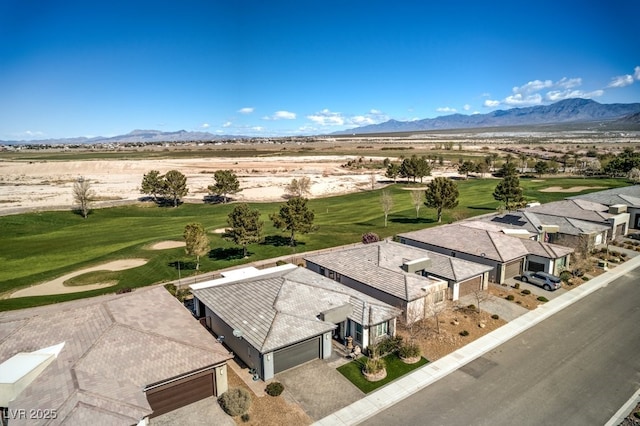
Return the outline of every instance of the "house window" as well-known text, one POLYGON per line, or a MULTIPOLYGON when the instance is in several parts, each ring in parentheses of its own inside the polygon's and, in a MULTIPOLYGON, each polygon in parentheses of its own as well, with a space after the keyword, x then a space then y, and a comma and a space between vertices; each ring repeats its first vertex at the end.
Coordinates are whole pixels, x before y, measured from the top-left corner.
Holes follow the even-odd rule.
POLYGON ((325 272, 326 272, 324 267, 320 267, 319 269, 319 273, 324 276, 325 276, 325 272))
POLYGON ((358 343, 362 344, 363 340, 363 329, 361 324, 357 323, 355 323, 355 339, 358 343))
POLYGON ((335 275, 335 280, 339 282, 341 281, 341 274, 340 274, 336 272, 335 275))
POLYGON ((334 271, 330 270, 329 273, 329 277, 330 279, 334 279, 335 275, 334 271))
POLYGON ((372 327, 372 331, 374 339, 374 340, 380 338, 378 337, 384 336, 388 334, 388 322, 384 322, 376 325, 372 327))

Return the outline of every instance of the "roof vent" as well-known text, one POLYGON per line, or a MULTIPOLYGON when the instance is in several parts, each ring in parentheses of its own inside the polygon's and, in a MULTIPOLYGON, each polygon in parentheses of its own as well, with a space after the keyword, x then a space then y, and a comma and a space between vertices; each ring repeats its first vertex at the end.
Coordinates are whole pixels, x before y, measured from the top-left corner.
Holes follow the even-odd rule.
POLYGON ((412 273, 423 270, 431 266, 431 259, 428 257, 419 258, 414 260, 408 260, 403 262, 402 268, 405 272, 412 273))
POLYGON ((626 213, 627 211, 627 205, 623 204, 617 204, 615 205, 611 205, 609 208, 609 213, 613 214, 617 214, 626 213))

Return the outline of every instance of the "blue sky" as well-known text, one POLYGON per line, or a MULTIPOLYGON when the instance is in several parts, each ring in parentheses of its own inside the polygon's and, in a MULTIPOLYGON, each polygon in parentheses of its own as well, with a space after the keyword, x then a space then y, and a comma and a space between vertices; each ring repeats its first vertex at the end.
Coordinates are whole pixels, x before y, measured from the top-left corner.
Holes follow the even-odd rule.
POLYGON ((536 2, 498 1, 299 1, 182 0, 178 1, 66 1, 0 0, 0 140, 24 140, 84 136, 112 136, 140 129, 207 131, 216 134, 263 136, 321 134, 385 121, 429 118, 454 113, 485 113, 498 109, 546 104, 569 97, 590 98, 602 103, 640 102, 640 36, 637 29, 640 4, 637 0, 574 2, 540 0, 536 2))

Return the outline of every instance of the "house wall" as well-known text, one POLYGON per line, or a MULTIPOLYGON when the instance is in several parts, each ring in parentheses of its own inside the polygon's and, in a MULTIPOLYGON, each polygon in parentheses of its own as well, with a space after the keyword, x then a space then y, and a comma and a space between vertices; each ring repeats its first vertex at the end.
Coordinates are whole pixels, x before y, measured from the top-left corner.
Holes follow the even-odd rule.
POLYGON ((640 209, 631 207, 628 207, 628 211, 630 215, 629 228, 640 229, 640 209))
POLYGON ((528 266, 529 262, 534 262, 539 263, 544 265, 544 270, 542 271, 549 273, 554 274, 555 264, 554 260, 535 255, 527 255, 525 267, 525 270, 529 270, 528 266))
POLYGON ((610 239, 613 240, 617 236, 616 229, 619 225, 623 225, 622 230, 622 235, 626 235, 628 231, 629 226, 630 214, 628 213, 621 213, 609 219, 608 220, 612 227, 610 234, 610 239))
MULTIPOLYGON (((207 318, 207 326, 218 336, 224 336, 223 343, 229 348, 246 364, 251 368, 255 368, 263 376, 262 358, 259 351, 251 345, 244 339, 233 336, 233 329, 213 312, 208 306, 205 306, 205 310, 204 314, 207 318)), ((196 303, 198 302, 196 297, 196 303)))
POLYGON ((401 237, 400 242, 411 246, 429 250, 446 255, 474 262, 491 266, 493 270, 489 272, 489 280, 494 282, 503 283, 504 279, 500 281, 500 275, 499 266, 501 263, 497 261, 472 255, 465 253, 441 247, 403 237, 401 237))

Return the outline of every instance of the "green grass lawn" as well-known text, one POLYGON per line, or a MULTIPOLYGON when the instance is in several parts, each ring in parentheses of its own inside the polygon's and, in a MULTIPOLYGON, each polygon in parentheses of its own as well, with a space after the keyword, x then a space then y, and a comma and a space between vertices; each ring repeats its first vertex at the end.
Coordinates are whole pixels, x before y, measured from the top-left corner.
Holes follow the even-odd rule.
MULTIPOLYGON (((357 242, 365 232, 375 232, 384 237, 436 225, 434 210, 422 206, 418 219, 405 184, 400 183, 388 187, 395 201, 386 229, 380 202, 380 190, 366 191, 340 196, 310 200, 309 205, 315 213, 316 232, 297 236, 298 246, 288 247, 288 235, 273 228, 268 218, 283 203, 252 203, 252 207, 260 210, 265 224, 265 243, 249 245, 249 258, 241 259, 242 250, 211 231, 226 226, 226 217, 234 205, 183 204, 179 208, 128 206, 94 210, 86 220, 70 211, 32 213, 0 217, 3 243, 0 247, 0 294, 46 281, 77 270, 109 261, 128 258, 144 258, 149 260, 148 264, 133 269, 110 273, 109 278, 118 280, 119 284, 110 288, 74 294, 14 299, 0 299, 0 311, 57 302, 113 292, 126 287, 132 288, 170 281, 195 275, 195 259, 186 255, 183 248, 163 250, 147 250, 148 245, 165 240, 181 240, 185 225, 191 222, 201 222, 210 233, 212 251, 201 260, 200 272, 206 272, 254 261, 357 242)), ((499 205, 491 196, 498 179, 470 179, 458 182, 460 195, 458 208, 443 213, 443 224, 457 219, 495 212, 499 205)), ((527 200, 545 202, 557 200, 576 193, 543 193, 538 190, 551 186, 569 187, 576 186, 617 187, 627 185, 626 180, 606 179, 560 178, 535 182, 525 179, 520 180, 527 200)))
POLYGON ((368 381, 364 376, 362 372, 363 367, 368 358, 364 356, 357 359, 337 368, 337 370, 363 392, 366 394, 392 381, 397 379, 410 372, 428 363, 427 359, 423 358, 415 364, 405 364, 394 352, 383 358, 385 362, 387 376, 383 379, 379 381, 373 382, 368 381))

